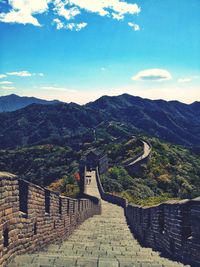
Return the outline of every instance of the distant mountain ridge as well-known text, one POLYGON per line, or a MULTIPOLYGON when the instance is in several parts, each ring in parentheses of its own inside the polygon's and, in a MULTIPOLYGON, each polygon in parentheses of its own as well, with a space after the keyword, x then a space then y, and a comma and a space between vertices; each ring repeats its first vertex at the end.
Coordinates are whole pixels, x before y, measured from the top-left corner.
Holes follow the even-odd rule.
POLYGON ((41 104, 45 105, 48 104, 52 104, 59 103, 59 101, 57 100, 49 101, 32 97, 23 97, 13 94, 9 95, 0 97, 0 112, 5 112, 14 111, 25 107, 32 104, 41 104))
POLYGON ((104 96, 93 102, 87 104, 89 107, 100 111, 106 115, 107 117, 110 111, 113 120, 129 123, 139 130, 141 130, 149 134, 171 142, 188 145, 192 144, 196 144, 200 145, 200 102, 195 102, 191 104, 187 104, 177 101, 153 100, 145 99, 127 94, 123 94, 115 97, 104 96))
POLYGON ((43 105, 37 104, 31 105, 19 110, 10 113, 0 113, 0 148, 13 148, 19 146, 24 146, 38 144, 42 144, 54 142, 64 145, 71 140, 74 140, 75 136, 79 136, 80 143, 86 133, 93 134, 93 129, 102 122, 108 122, 115 121, 130 127, 135 133, 142 132, 170 142, 189 146, 193 145, 197 146, 200 145, 200 102, 195 102, 189 105, 177 101, 151 100, 133 96, 126 94, 116 96, 104 96, 94 101, 82 106, 74 103, 59 103, 55 105, 43 105))

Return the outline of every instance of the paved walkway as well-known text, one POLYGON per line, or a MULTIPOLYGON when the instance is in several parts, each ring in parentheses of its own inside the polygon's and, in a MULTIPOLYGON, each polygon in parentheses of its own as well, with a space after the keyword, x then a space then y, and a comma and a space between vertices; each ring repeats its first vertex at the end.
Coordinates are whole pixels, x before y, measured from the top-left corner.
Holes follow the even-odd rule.
POLYGON ((85 181, 86 179, 85 186, 85 192, 86 194, 94 196, 100 199, 101 198, 100 195, 97 185, 96 178, 96 171, 92 170, 94 171, 86 171, 85 174, 85 181))
POLYGON ((143 154, 139 157, 133 161, 128 164, 128 166, 134 165, 136 163, 140 161, 148 156, 149 156, 150 152, 151 152, 151 148, 149 144, 144 141, 142 141, 143 143, 143 154))
MULTIPOLYGON (((14 263, 10 264, 9 267, 19 266, 20 267, 79 267, 179 267, 183 266, 181 263, 174 262, 160 256, 158 252, 154 252, 149 248, 142 248, 133 237, 128 227, 123 213, 123 209, 115 205, 102 201, 102 215, 97 215, 87 220, 73 233, 69 239, 61 244, 50 245, 46 251, 35 254, 28 254, 16 257, 14 263)), ((96 179, 86 186, 86 192, 94 195, 99 194, 96 185, 96 179)), ((88 178, 94 179, 94 173, 87 173, 88 178)))

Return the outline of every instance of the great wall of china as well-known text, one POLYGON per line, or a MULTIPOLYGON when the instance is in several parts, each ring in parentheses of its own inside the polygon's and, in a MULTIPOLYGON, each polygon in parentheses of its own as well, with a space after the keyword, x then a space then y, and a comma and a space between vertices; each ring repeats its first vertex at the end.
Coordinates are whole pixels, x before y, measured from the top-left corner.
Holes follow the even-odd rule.
MULTIPOLYGON (((0 173, 0 232, 0 266, 19 267, 34 267, 45 266, 51 267, 70 266, 98 267, 153 266, 165 266, 169 267, 182 266, 179 262, 195 267, 200 266, 200 198, 191 200, 173 201, 146 208, 128 204, 125 199, 104 192, 100 179, 98 169, 86 172, 84 178, 90 176, 92 182, 88 184, 84 183, 84 199, 74 199, 62 197, 55 193, 17 178, 16 176, 5 173, 0 173), (46 246, 56 241, 64 241, 56 245, 46 246), (24 256, 16 256, 24 253, 24 256)), ((140 157, 141 162, 148 159, 150 152, 144 157, 140 157)))
POLYGON ((196 267, 200 266, 200 197, 192 200, 171 201, 152 207, 142 207, 130 204, 127 203, 125 199, 117 196, 105 193, 101 184, 100 178, 97 171, 97 179, 99 191, 102 199, 108 202, 121 206, 124 210, 128 225, 133 233, 135 238, 144 246, 153 248, 154 250, 162 252, 166 256, 179 261, 196 267))
POLYGON ((43 188, 19 179, 15 176, 7 173, 0 173, 0 257, 0 266, 5 266, 8 261, 16 255, 35 251, 44 248, 49 244, 56 241, 65 239, 85 220, 93 215, 101 213, 101 207, 98 199, 94 197, 86 196, 88 198, 80 199, 73 199, 65 197, 62 197, 55 193, 43 188))

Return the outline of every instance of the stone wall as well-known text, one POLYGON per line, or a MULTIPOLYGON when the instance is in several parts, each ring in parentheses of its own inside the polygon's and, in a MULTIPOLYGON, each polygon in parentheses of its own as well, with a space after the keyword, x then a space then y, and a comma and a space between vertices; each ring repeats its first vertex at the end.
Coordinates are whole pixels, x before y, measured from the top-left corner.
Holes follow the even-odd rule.
POLYGON ((190 200, 185 200, 176 202, 172 201, 149 208, 143 208, 138 206, 128 205, 125 210, 125 214, 129 225, 135 237, 139 240, 142 245, 154 248, 156 250, 160 251, 165 255, 172 258, 177 259, 184 263, 188 263, 194 266, 200 266, 200 198, 190 200))
POLYGON ((151 143, 146 140, 138 139, 138 142, 139 144, 144 146, 144 142, 148 145, 150 149, 149 154, 145 156, 144 153, 144 151, 140 153, 134 157, 128 162, 124 165, 124 167, 129 173, 130 174, 134 175, 135 174, 139 175, 143 173, 143 164, 147 164, 151 156, 151 152, 152 148, 151 143), (131 164, 129 163, 136 161, 134 160, 138 160, 133 164, 131 164))
POLYGON ((37 250, 43 248, 48 244, 57 240, 66 239, 74 230, 80 224, 89 217, 101 213, 101 207, 98 199, 85 195, 83 199, 73 199, 60 196, 56 193, 19 179, 16 176, 4 173, 0 173, 0 266, 5 266, 6 262, 16 255, 37 250))
POLYGON ((157 251, 160 251, 164 255, 173 259, 177 259, 181 262, 191 264, 191 266, 198 267, 200 266, 200 197, 192 200, 172 201, 168 202, 152 207, 142 207, 128 204, 125 199, 104 192, 98 173, 97 174, 97 180, 99 189, 102 199, 111 203, 116 204, 124 208, 124 212, 131 230, 138 241, 144 246, 150 247, 157 251))
POLYGON ((98 167, 96 170, 96 175, 97 183, 99 191, 100 194, 102 199, 109 202, 113 204, 115 204, 124 208, 126 207, 127 203, 127 202, 124 198, 116 196, 111 194, 105 193, 105 192, 101 183, 100 177, 98 171, 98 167))

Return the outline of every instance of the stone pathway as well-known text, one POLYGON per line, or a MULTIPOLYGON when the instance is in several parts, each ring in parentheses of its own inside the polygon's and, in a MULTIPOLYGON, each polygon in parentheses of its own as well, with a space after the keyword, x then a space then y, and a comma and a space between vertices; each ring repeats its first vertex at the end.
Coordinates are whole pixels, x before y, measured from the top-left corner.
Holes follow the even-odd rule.
POLYGON ((85 192, 86 194, 94 196, 100 199, 101 198, 98 188, 96 180, 96 172, 94 171, 86 171, 85 174, 85 178, 86 176, 85 181, 86 179, 85 188, 85 192), (90 183, 87 183, 88 178, 90 181, 90 183))
MULTIPOLYGON (((71 235, 69 239, 61 244, 54 244, 49 246, 47 250, 39 253, 17 256, 13 262, 7 266, 11 267, 90 267, 180 267, 185 265, 169 260, 160 256, 158 252, 154 252, 149 248, 142 248, 133 237, 129 229, 121 207, 102 201, 102 215, 97 215, 87 220, 71 235)), ((94 195, 99 194, 93 179, 86 189, 86 191, 94 195)), ((93 178, 94 173, 91 173, 91 180, 93 178)), ((87 173, 88 177, 90 174, 87 173)))

